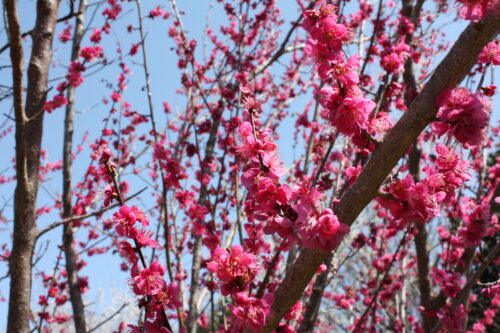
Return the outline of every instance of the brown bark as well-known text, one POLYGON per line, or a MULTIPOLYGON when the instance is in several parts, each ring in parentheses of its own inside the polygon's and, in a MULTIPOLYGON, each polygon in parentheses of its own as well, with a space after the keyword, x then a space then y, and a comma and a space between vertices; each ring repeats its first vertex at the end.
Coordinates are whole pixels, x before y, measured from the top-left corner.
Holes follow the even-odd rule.
MULTIPOLYGON (((299 328, 299 332, 312 332, 314 328, 319 311, 323 294, 327 286, 327 278, 333 256, 331 253, 325 262, 328 268, 328 269, 317 277, 313 287, 313 290, 306 307, 303 320, 299 328)), ((413 71, 412 60, 408 59, 405 64, 405 71, 403 74, 404 81, 406 86, 405 95, 405 101, 407 106, 409 107, 411 103, 412 97, 415 93, 417 88, 413 71)), ((415 7, 412 4, 412 0, 405 0, 403 3, 403 14, 416 23, 424 0, 417 0, 415 7)), ((383 96, 387 84, 380 86, 377 98, 378 102, 377 111, 384 97, 383 96)), ((405 43, 411 45, 413 35, 408 33, 405 37, 405 43)), ((379 2, 377 17, 377 20, 380 19, 382 2, 379 2)), ((366 66, 370 53, 369 49, 363 66, 366 66)), ((373 43, 373 39, 376 33, 373 33, 370 43, 373 43)), ((418 161, 417 163, 417 174, 418 172, 418 161)))
MULTIPOLYGON (((83 301, 78 284, 78 274, 77 263, 78 255, 74 245, 73 228, 72 222, 64 224, 63 239, 63 244, 65 256, 68 286, 73 313, 73 317, 76 333, 86 333, 86 325, 83 301)), ((73 121, 75 109, 75 103, 76 87, 70 86, 67 90, 67 102, 64 126, 63 153, 63 192, 62 196, 63 214, 63 218, 68 218, 72 216, 72 157, 73 135, 73 121)), ((79 14, 76 18, 76 23, 73 36, 71 59, 72 62, 78 60, 84 29, 84 20, 87 4, 87 0, 81 0, 79 6, 79 14)))
MULTIPOLYGON (((416 253, 417 265, 417 272, 418 286, 420 294, 420 305, 427 309, 431 309, 431 284, 429 278, 429 258, 427 248, 427 232, 426 225, 418 222, 416 226, 417 232, 415 235, 414 241, 416 253)), ((419 165, 421 154, 421 152, 418 148, 416 142, 409 157, 409 172, 417 182, 419 179, 419 165)), ((422 316, 423 326, 426 331, 430 330, 434 324, 434 318, 423 314, 422 316)))
POLYGON ((14 199, 14 221, 13 244, 9 265, 11 279, 10 288, 7 332, 29 332, 32 257, 35 240, 37 234, 36 217, 36 200, 39 183, 38 175, 43 124, 43 106, 46 99, 48 74, 52 53, 52 42, 59 4, 58 0, 53 1, 39 0, 37 4, 37 16, 34 30, 32 36, 33 41, 30 61, 28 69, 28 76, 26 96, 26 106, 23 105, 23 56, 19 20, 15 0, 7 0, 5 6, 9 28, 10 57, 13 67, 14 108, 16 113, 16 175, 17 181, 14 199))
POLYGON ((316 322, 320 307, 323 294, 327 286, 328 279, 328 275, 330 271, 331 266, 331 262, 333 258, 332 252, 323 263, 327 265, 327 269, 319 275, 316 279, 314 284, 312 293, 307 304, 305 313, 304 314, 304 318, 299 328, 298 332, 302 333, 313 332, 316 322))
MULTIPOLYGON (((336 208, 335 212, 341 222, 350 225, 375 196, 379 187, 404 153, 426 126, 434 120, 437 112, 435 101, 438 95, 447 88, 455 86, 460 83, 475 62, 479 53, 485 45, 495 37, 500 29, 500 20, 491 14, 479 22, 470 24, 461 35, 446 57, 437 68, 434 74, 412 104, 410 108, 387 135, 377 149, 372 155, 355 182, 346 192, 336 208)), ((273 304, 271 313, 262 332, 270 332, 276 327, 283 316, 288 310, 300 297, 319 266, 329 253, 315 249, 303 249, 296 261, 275 293, 275 300, 273 304)))
MULTIPOLYGON (((417 230, 414 239, 417 263, 417 275, 418 287, 420 295, 420 305, 427 309, 431 307, 431 284, 429 278, 429 257, 427 249, 427 226, 418 222, 416 226, 417 230)), ((417 95, 417 85, 413 69, 413 60, 410 58, 405 61, 405 70, 403 74, 403 79, 406 87, 404 95, 405 104, 409 107, 413 100, 413 96, 417 95)), ((421 157, 421 152, 416 141, 409 156, 409 172, 417 182, 420 178, 420 170, 419 166, 421 157)), ((407 0, 403 2, 403 8, 402 13, 416 25, 423 5, 424 0, 418 0, 414 7, 411 2, 407 0)), ((424 329, 428 330, 433 326, 432 318, 423 314, 422 319, 424 329)), ((405 43, 411 45, 413 38, 413 34, 407 34, 405 38, 405 43)))
MULTIPOLYGON (((197 305, 199 290, 198 291, 200 280, 199 273, 201 266, 202 247, 201 236, 195 236, 195 240, 193 248, 193 256, 191 274, 191 280, 189 304, 189 311, 186 325, 189 333, 196 333, 197 329, 198 310, 197 305)), ((221 110, 217 110, 216 113, 214 122, 211 129, 207 143, 205 157, 205 161, 209 161, 213 157, 217 136, 217 132, 220 122, 221 114, 221 110)), ((204 184, 201 186, 198 203, 201 206, 205 206, 208 201, 208 187, 204 184)), ((202 174, 209 172, 208 167, 203 165, 202 170, 202 174)))

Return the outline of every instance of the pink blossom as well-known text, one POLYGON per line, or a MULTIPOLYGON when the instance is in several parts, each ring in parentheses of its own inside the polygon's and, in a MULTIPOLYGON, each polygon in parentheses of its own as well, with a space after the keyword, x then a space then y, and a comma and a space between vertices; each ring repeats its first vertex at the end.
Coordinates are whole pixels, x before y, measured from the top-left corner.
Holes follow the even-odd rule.
POLYGON ((161 289, 165 286, 165 282, 162 276, 165 274, 165 270, 164 266, 160 264, 155 260, 149 267, 144 269, 138 274, 132 277, 131 283, 133 288, 134 293, 138 295, 155 295, 159 293, 161 289))
POLYGON ((54 110, 68 104, 68 100, 66 98, 63 94, 57 94, 59 95, 55 95, 52 101, 46 101, 44 105, 44 110, 50 113, 54 110))
POLYGON ((432 127, 435 133, 440 136, 448 132, 456 138, 460 142, 467 145, 474 146, 480 144, 483 137, 484 128, 487 126, 489 117, 481 99, 475 94, 470 93, 469 89, 460 87, 458 88, 445 90, 438 98, 437 101, 439 108, 437 115, 440 121, 433 123, 432 127))
POLYGON ((141 43, 133 43, 130 49, 129 54, 131 56, 133 56, 137 54, 141 45, 141 43))
POLYGON ((437 268, 433 268, 430 274, 430 278, 433 280, 435 284, 439 285, 444 294, 452 298, 456 298, 462 289, 462 284, 464 283, 464 279, 462 279, 460 273, 456 272, 449 272, 437 268))
POLYGON ((159 246, 157 242, 157 241, 152 238, 153 234, 154 233, 145 229, 139 229, 136 238, 137 242, 143 247, 145 246, 153 248, 158 248, 159 246))
POLYGON ((79 54, 86 62, 90 62, 98 58, 102 58, 103 56, 103 50, 101 46, 89 46, 81 49, 79 54))
POLYGON ((454 191, 468 181, 471 177, 468 171, 469 167, 468 161, 461 160, 458 155, 454 153, 445 146, 439 143, 436 147, 436 152, 439 154, 435 161, 436 169, 428 166, 423 169, 427 174, 427 182, 429 186, 433 188, 435 192, 444 191, 446 194, 445 202, 449 202, 454 195, 454 191))
POLYGON ((346 225, 339 222, 332 210, 328 208, 323 211, 320 215, 313 214, 306 220, 298 223, 297 230, 301 237, 302 246, 309 248, 318 248, 324 251, 330 251, 336 248, 341 242, 345 235, 349 232, 350 228, 346 225))
POLYGON ((90 37, 90 40, 95 43, 100 43, 102 38, 101 35, 102 31, 98 29, 93 29, 93 31, 90 37))
POLYGON ((340 94, 340 90, 338 87, 334 86, 326 86, 321 89, 318 93, 319 99, 319 101, 323 107, 330 109, 332 109, 336 108, 338 104, 342 101, 342 98, 340 94))
POLYGON ((380 135, 384 135, 392 128, 393 124, 393 122, 389 116, 386 112, 378 112, 375 118, 373 118, 370 122, 369 129, 368 127, 368 132, 373 135, 379 134, 380 135))
POLYGON ((154 18, 162 16, 166 13, 162 8, 161 6, 157 6, 157 7, 151 10, 150 9, 149 16, 150 18, 154 18))
POLYGON ((404 179, 391 184, 389 191, 396 201, 392 200, 378 199, 382 206, 390 210, 395 219, 407 223, 417 222, 424 223, 429 221, 436 216, 440 216, 440 208, 439 203, 444 200, 446 193, 442 191, 435 192, 427 181, 422 181, 415 184, 412 175, 407 175, 404 179))
POLYGON ((135 250, 127 241, 121 241, 118 245, 118 249, 121 256, 128 262, 132 264, 137 264, 138 260, 135 250))
POLYGON ((145 321, 144 325, 142 326, 128 325, 129 330, 128 333, 172 333, 170 330, 165 327, 161 327, 159 324, 148 321, 145 321))
POLYGON ((64 43, 68 42, 71 38, 71 30, 73 26, 72 25, 68 25, 63 31, 63 32, 58 35, 59 40, 63 43, 64 43))
POLYGON ((276 149, 276 145, 273 143, 265 140, 265 137, 260 137, 257 140, 254 134, 252 126, 250 122, 243 122, 240 126, 239 132, 243 141, 241 145, 237 146, 237 151, 243 158, 248 159, 253 159, 257 160, 257 155, 267 153, 274 151, 276 149))
POLYGON ((404 70, 404 58, 400 57, 397 53, 393 52, 388 55, 383 57, 381 63, 382 67, 389 73, 402 73, 404 70))
POLYGON ((243 247, 240 245, 235 245, 230 249, 226 250, 218 247, 212 254, 212 260, 207 265, 207 269, 212 273, 216 273, 218 278, 222 281, 222 294, 225 296, 232 295, 245 290, 248 288, 249 284, 254 278, 259 269, 256 263, 256 259, 254 255, 249 253, 245 253, 243 247))
POLYGON ((111 93, 110 96, 111 100, 114 102, 118 102, 120 101, 122 97, 120 93, 115 91, 116 92, 111 93))
POLYGON ((424 182, 419 182, 409 190, 408 197, 408 210, 403 213, 401 217, 402 220, 408 222, 422 222, 422 223, 430 221, 434 216, 440 216, 440 210, 439 203, 444 199, 446 194, 443 192, 431 193, 428 185, 424 182))
POLYGON ((392 254, 385 254, 380 257, 375 259, 372 264, 372 265, 377 271, 382 272, 386 271, 390 264, 393 259, 394 255, 392 254))
POLYGON ((492 41, 494 42, 489 42, 483 49, 479 55, 478 58, 478 63, 490 63, 493 65, 500 65, 500 49, 499 42, 497 41, 492 41))
POLYGON ((153 308, 157 310, 165 307, 169 309, 174 310, 177 308, 182 306, 182 303, 179 298, 180 288, 177 282, 173 282, 169 284, 164 286, 153 296, 152 300, 153 308))
POLYGON ((235 298, 235 305, 228 305, 231 311, 236 320, 236 327, 238 331, 242 331, 247 328, 249 328, 256 332, 258 332, 264 326, 266 319, 269 314, 273 299, 273 294, 268 294, 260 299, 248 296, 244 293, 238 293, 235 298))
POLYGON ((297 319, 300 315, 303 310, 303 304, 299 301, 297 301, 284 316, 284 319, 289 321, 297 319))
POLYGON ((68 82, 68 84, 72 86, 77 87, 84 81, 83 76, 81 73, 85 71, 87 69, 81 63, 77 62, 72 62, 70 65, 68 74, 67 74, 66 78, 68 82))
POLYGON ((473 22, 476 22, 482 19, 487 13, 490 6, 491 0, 456 0, 463 5, 459 12, 460 17, 473 22))
POLYGON ((138 236, 138 231, 134 226, 137 220, 139 222, 144 226, 149 225, 149 222, 143 212, 135 206, 129 207, 125 205, 119 208, 121 209, 113 215, 113 219, 116 225, 116 230, 119 235, 125 237, 134 238, 138 236))
POLYGON ((466 312, 463 304, 461 304, 453 310, 452 310, 449 305, 446 305, 441 308, 437 314, 444 329, 448 330, 452 333, 459 333, 463 332, 464 321, 467 313, 466 312))
POLYGON ((464 225, 459 228, 459 237, 465 247, 474 247, 479 245, 482 238, 486 236, 487 232, 490 227, 491 221, 489 204, 476 205, 474 202, 470 202, 463 207, 461 204, 462 211, 461 215, 464 221, 464 225), (464 210, 468 208, 473 210, 469 213, 464 210))
POLYGON ((114 2, 115 1, 110 2, 108 1, 111 5, 112 3, 111 7, 105 9, 102 13, 104 15, 110 20, 115 20, 118 16, 121 13, 122 9, 121 5, 114 2))
POLYGON ((355 97, 351 98, 345 98, 339 108, 331 112, 331 118, 332 122, 338 129, 342 133, 348 136, 354 135, 367 128, 369 114, 372 112, 376 105, 373 101, 360 97, 355 97))

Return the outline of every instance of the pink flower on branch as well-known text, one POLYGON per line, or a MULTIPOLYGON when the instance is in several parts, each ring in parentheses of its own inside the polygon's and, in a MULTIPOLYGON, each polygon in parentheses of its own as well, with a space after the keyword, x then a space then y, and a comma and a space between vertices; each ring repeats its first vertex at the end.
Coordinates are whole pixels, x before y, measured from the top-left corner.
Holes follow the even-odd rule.
POLYGON ((312 214, 306 219, 297 221, 298 224, 297 231, 301 237, 301 242, 304 247, 311 248, 318 248, 324 251, 330 251, 338 247, 345 235, 349 232, 350 228, 346 225, 339 222, 337 218, 331 209, 326 209, 320 214, 312 214))
POLYGON ((232 314, 235 318, 236 332, 242 332, 247 328, 249 328, 255 332, 258 332, 264 325, 272 304, 273 298, 273 294, 268 294, 260 299, 254 297, 248 296, 244 293, 238 293, 235 298, 235 305, 229 305, 232 314))
POLYGON ((163 287, 165 286, 165 282, 163 278, 165 271, 164 266, 160 264, 155 260, 149 267, 142 270, 136 275, 132 277, 131 284, 133 288, 134 293, 138 295, 150 295, 150 296, 158 294, 163 287))
POLYGON ((245 253, 241 245, 235 245, 230 249, 226 250, 218 247, 212 254, 212 260, 207 265, 207 269, 212 273, 216 273, 218 278, 222 281, 222 294, 226 296, 229 295, 233 295, 248 289, 249 285, 254 279, 257 272, 261 269, 257 266, 255 256, 249 253, 245 253))
POLYGON ((484 130, 488 124, 489 116, 487 109, 482 100, 475 94, 471 93, 469 89, 460 87, 453 89, 448 89, 441 93, 436 101, 439 107, 437 115, 440 121, 432 123, 432 127, 435 133, 439 136, 448 133, 454 136, 458 141, 467 146, 475 146, 480 144, 484 135, 484 130))

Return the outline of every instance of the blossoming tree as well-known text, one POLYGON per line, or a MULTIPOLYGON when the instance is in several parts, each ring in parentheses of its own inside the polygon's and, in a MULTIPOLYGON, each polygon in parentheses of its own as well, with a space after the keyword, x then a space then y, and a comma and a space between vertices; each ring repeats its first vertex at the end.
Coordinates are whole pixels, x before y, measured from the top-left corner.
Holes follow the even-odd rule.
POLYGON ((0 179, 5 202, 0 211, 3 233, 0 260, 3 264, 2 295, 8 314, 5 318, 7 332, 51 331, 178 332, 485 332, 499 327, 498 215, 500 202, 499 118, 493 111, 495 66, 500 65, 500 1, 492 0, 321 1, 225 0, 210 1, 202 38, 190 37, 189 12, 181 10, 175 0, 143 3, 139 0, 81 0, 62 5, 59 0, 38 0, 35 8, 13 0, 5 0, 3 45, 1 103, 7 111, 0 128, 2 145, 15 144, 15 156, 5 160, 0 179), (85 267, 98 258, 111 270, 122 273, 123 288, 133 294, 133 302, 126 303, 109 316, 93 316, 102 309, 87 292, 98 287, 98 270, 85 267), (153 62, 166 44, 177 61, 153 62), (446 23, 464 31, 457 37, 447 37, 441 29, 446 23), (56 135, 63 148, 43 142, 56 135), (176 84, 175 96, 163 87, 176 84), (161 38, 148 38, 160 28, 161 38), (124 308, 135 309, 134 314, 124 315, 124 308))

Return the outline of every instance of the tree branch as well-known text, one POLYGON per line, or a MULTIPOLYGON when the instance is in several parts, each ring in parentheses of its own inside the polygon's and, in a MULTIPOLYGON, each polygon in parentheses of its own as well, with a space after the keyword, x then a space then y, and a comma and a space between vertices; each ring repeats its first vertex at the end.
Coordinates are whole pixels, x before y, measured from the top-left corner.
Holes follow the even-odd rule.
MULTIPOLYGON (((53 229, 61 225, 69 223, 74 221, 83 219, 94 216, 99 215, 107 211, 120 206, 119 202, 109 206, 86 214, 75 216, 59 221, 53 223, 47 226, 38 232, 36 239, 39 239, 43 235, 53 229)), ((128 201, 132 199, 140 194, 147 189, 146 187, 141 190, 130 196, 124 199, 124 202, 128 201)))
MULTIPOLYGON (((336 214, 341 222, 350 225, 375 196, 381 184, 411 144, 423 130, 429 124, 434 120, 437 112, 436 99, 441 92, 460 83, 476 61, 478 55, 484 46, 495 37, 500 29, 500 20, 490 14, 479 22, 470 24, 461 35, 446 57, 437 68, 434 74, 409 109, 385 137, 383 142, 372 155, 354 184, 348 189, 335 209, 336 214)), ((300 297, 319 266, 329 253, 316 249, 303 249, 296 261, 275 293, 275 299, 271 313, 262 332, 271 332, 278 324, 281 318, 300 297)))
MULTIPOLYGON (((86 333, 86 323, 83 299, 78 284, 78 270, 77 266, 78 254, 74 243, 73 228, 72 222, 64 224, 63 239, 68 286, 73 313, 74 328, 77 333, 86 333)), ((69 218, 73 214, 72 209, 72 166, 73 158, 72 154, 74 125, 73 121, 75 109, 75 103, 76 87, 70 85, 67 89, 67 97, 68 103, 66 107, 64 126, 63 149, 63 195, 62 193, 63 218, 69 218)), ((71 62, 78 60, 82 40, 84 33, 84 22, 87 5, 87 0, 80 0, 78 12, 82 14, 77 16, 72 41, 71 62)), ((73 5, 70 10, 73 11, 73 5)))

